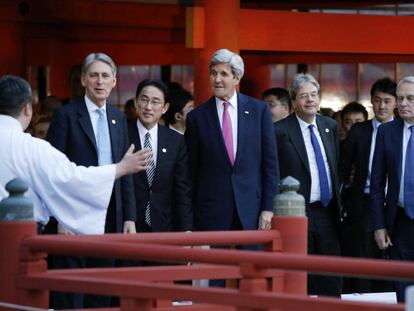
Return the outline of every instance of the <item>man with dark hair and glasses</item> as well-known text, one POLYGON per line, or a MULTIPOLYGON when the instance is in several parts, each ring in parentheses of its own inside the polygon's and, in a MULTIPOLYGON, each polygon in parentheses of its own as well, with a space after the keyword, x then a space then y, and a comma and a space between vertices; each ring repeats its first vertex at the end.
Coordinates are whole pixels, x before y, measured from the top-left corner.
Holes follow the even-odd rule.
POLYGON ((274 123, 286 117, 290 114, 291 106, 290 96, 288 90, 283 88, 277 87, 275 88, 271 88, 264 91, 262 95, 263 99, 269 106, 271 110, 272 116, 272 122, 274 123))
POLYGON ((154 154, 154 161, 151 161, 149 170, 134 175, 134 188, 135 192, 137 217, 136 226, 138 232, 152 232, 185 231, 192 230, 193 222, 193 212, 191 202, 191 193, 187 151, 184 136, 171 129, 157 124, 161 117, 169 108, 169 89, 161 80, 151 80, 147 79, 138 84, 134 101, 137 113, 137 118, 130 122, 128 127, 130 141, 140 149, 146 147, 151 149, 154 154))

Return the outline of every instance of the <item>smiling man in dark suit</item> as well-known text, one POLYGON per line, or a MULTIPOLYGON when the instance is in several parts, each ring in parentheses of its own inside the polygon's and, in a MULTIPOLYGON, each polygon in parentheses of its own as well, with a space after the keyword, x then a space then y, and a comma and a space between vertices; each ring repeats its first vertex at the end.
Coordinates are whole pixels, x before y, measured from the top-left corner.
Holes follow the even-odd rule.
MULTIPOLYGON (((308 74, 296 74, 289 89, 294 113, 282 120, 275 123, 279 164, 281 179, 291 175, 299 181, 301 185, 299 191, 305 198, 308 221, 308 254, 340 256, 339 235, 339 189, 337 167, 339 153, 337 125, 334 120, 317 114, 320 103, 320 86, 314 77, 308 74)), ((340 296, 341 292, 341 280, 336 277, 310 275, 308 288, 309 294, 340 296)))
MULTIPOLYGON (((378 129, 372 165, 370 184, 370 193, 373 228, 375 233, 375 239, 379 248, 384 250, 389 248, 392 259, 414 262, 414 135, 414 76, 408 76, 399 81, 396 92, 396 98, 399 117, 382 125, 378 129)), ((397 302, 405 302, 405 288, 413 282, 395 282, 396 288, 397 302)))
POLYGON ((138 117, 133 122, 129 123, 129 133, 130 141, 139 149, 146 147, 151 149, 155 159, 148 170, 134 175, 134 186, 136 199, 137 219, 136 226, 138 232, 192 231, 193 219, 187 149, 182 135, 173 130, 157 124, 161 117, 169 109, 168 94, 168 87, 160 80, 144 80, 138 85, 135 100, 135 104, 138 117))
POLYGON ((237 92, 236 87, 239 83, 244 71, 243 59, 238 55, 226 49, 220 49, 213 54, 210 63, 210 80, 214 96, 188 114, 185 134, 189 150, 190 168, 194 188, 193 199, 195 217, 194 229, 199 230, 244 230, 269 229, 272 216, 273 199, 278 190, 279 179, 277 161, 276 146, 270 110, 267 104, 237 92))
MULTIPOLYGON (((79 101, 70 103, 56 110, 48 132, 48 140, 56 148, 67 155, 70 160, 78 165, 93 166, 115 163, 119 161, 129 146, 126 116, 106 101, 116 84, 116 67, 112 59, 104 53, 91 53, 83 61, 81 82, 85 89, 85 96, 79 101)), ((126 176, 115 182, 106 217, 105 228, 106 233, 122 232, 129 233, 135 233, 135 201, 133 187, 132 176, 126 176)), ((109 297, 87 295, 83 298, 80 294, 70 294, 54 299, 56 308, 109 307, 109 297)), ((56 268, 70 267, 74 268, 79 267, 109 266, 113 265, 113 261, 93 258, 69 258, 63 259, 58 257, 54 260, 56 268)), ((58 229, 59 233, 73 234, 59 224, 58 229)))

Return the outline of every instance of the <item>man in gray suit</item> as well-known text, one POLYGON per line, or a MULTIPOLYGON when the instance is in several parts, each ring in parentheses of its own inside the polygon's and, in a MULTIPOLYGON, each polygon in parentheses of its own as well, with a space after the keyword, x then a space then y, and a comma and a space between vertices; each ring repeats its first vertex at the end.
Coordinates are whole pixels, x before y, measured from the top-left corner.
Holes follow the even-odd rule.
MULTIPOLYGON (((308 254, 340 256, 339 235, 339 187, 337 169, 338 156, 339 152, 337 124, 334 120, 317 114, 320 103, 320 86, 314 77, 308 74, 296 74, 289 89, 294 113, 282 120, 275 123, 275 129, 280 172, 281 179, 288 176, 292 176, 300 181, 301 186, 298 192, 304 196, 306 204, 306 213, 309 221, 308 234, 308 254)), ((341 292, 341 280, 336 277, 309 275, 309 294, 340 296, 341 292)))

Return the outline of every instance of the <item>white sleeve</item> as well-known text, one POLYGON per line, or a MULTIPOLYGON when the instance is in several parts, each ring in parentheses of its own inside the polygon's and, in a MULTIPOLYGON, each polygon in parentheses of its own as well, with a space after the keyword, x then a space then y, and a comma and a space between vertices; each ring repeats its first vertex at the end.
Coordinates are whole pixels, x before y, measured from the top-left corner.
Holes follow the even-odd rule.
POLYGON ((27 163, 32 167, 28 169, 31 175, 28 182, 30 187, 40 199, 50 215, 55 217, 59 223, 76 234, 100 234, 104 233, 104 229, 107 209, 112 192, 116 171, 115 165, 111 165, 96 167, 91 167, 77 166, 73 163, 62 153, 50 145, 48 142, 30 137, 32 143, 24 146, 32 145, 24 153, 32 151, 32 156, 28 157, 31 163, 27 163))

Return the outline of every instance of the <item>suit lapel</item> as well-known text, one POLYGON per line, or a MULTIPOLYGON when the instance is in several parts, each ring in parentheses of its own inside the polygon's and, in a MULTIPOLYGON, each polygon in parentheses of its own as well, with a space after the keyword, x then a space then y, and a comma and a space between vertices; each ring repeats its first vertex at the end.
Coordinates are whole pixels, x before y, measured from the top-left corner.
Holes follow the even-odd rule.
POLYGON ((390 137, 394 137, 396 138, 396 142, 395 146, 390 146, 389 148, 396 150, 396 152, 390 154, 395 154, 394 163, 395 163, 395 167, 398 168, 398 180, 401 180, 402 165, 402 161, 403 153, 402 155, 403 149, 403 139, 404 121, 401 119, 397 119, 396 125, 393 129, 397 132, 390 137))
MULTIPOLYGON (((237 112, 238 118, 237 129, 238 127, 237 140, 237 151, 234 166, 236 166, 244 152, 246 146, 246 142, 245 138, 248 137, 248 130, 249 122, 248 117, 250 116, 250 112, 248 102, 244 96, 237 92, 237 98, 238 98, 237 102, 238 106, 237 112)), ((224 139, 223 142, 224 144, 224 139)))
POLYGON ((324 146, 325 152, 330 168, 331 174, 335 171, 336 171, 336 161, 334 161, 335 157, 335 140, 333 137, 333 132, 331 128, 329 128, 325 121, 324 122, 323 118, 318 115, 316 115, 316 122, 318 126, 318 130, 322 141, 324 146))
POLYGON ((213 96, 208 102, 206 106, 205 113, 206 118, 209 126, 211 130, 209 132, 211 133, 212 137, 218 137, 218 147, 221 151, 229 165, 231 167, 231 163, 225 146, 224 139, 222 133, 218 116, 218 113, 216 105, 215 99, 213 96))
POLYGON ((78 117, 79 115, 78 122, 79 122, 81 127, 85 134, 89 139, 94 147, 96 152, 97 152, 97 146, 91 120, 84 99, 83 99, 81 103, 78 106, 78 117))
POLYGON ((363 130, 366 134, 363 134, 361 138, 359 139, 363 140, 361 145, 362 145, 363 150, 362 155, 363 153, 363 161, 369 165, 369 159, 371 148, 373 132, 373 125, 372 120, 365 122, 363 130))
MULTIPOLYGON (((133 143, 135 146, 135 150, 140 150, 144 148, 141 144, 140 135, 137 124, 137 118, 135 118, 133 122, 129 124, 130 129, 129 133, 130 137, 130 143, 133 143)), ((146 171, 142 171, 134 175, 134 178, 135 182, 140 184, 144 188, 149 188, 148 181, 146 173, 146 171)))
POLYGON ((157 151, 156 168, 153 182, 153 186, 155 184, 160 176, 162 176, 163 166, 164 162, 165 164, 165 159, 169 150, 170 149, 168 144, 167 129, 161 126, 158 126, 158 134, 157 151))
POLYGON ((121 150, 122 149, 118 147, 121 141, 122 142, 123 141, 123 137, 121 137, 121 134, 119 128, 120 125, 122 120, 118 119, 116 115, 113 107, 108 103, 107 102, 106 107, 106 108, 108 127, 110 135, 111 145, 112 156, 114 163, 121 159, 123 155, 119 154, 121 150))
POLYGON ((295 114, 293 112, 288 118, 288 134, 292 143, 296 150, 299 156, 306 168, 309 174, 310 174, 309 160, 308 161, 307 153, 305 145, 304 140, 299 123, 295 114))

